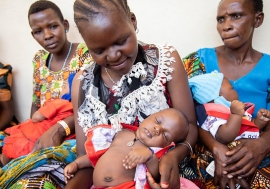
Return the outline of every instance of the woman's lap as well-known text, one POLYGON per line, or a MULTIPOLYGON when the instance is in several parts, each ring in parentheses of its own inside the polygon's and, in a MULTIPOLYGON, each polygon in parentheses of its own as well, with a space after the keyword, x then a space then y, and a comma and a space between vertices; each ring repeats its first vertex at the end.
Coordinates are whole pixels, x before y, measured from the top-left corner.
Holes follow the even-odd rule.
POLYGON ((76 150, 75 146, 76 142, 75 140, 71 140, 64 142, 61 146, 48 148, 34 153, 27 156, 25 156, 15 159, 5 166, 0 169, 0 185, 6 188, 10 188, 11 186, 15 189, 16 188, 20 188, 22 184, 26 185, 32 183, 37 182, 35 183, 40 183, 41 178, 46 181, 46 187, 52 188, 52 189, 62 183, 64 184, 63 168, 66 164, 71 162, 76 159, 76 150), (48 176, 47 172, 54 173, 48 176), (63 178, 59 180, 60 176, 63 178))
MULTIPOLYGON (((195 154, 187 165, 183 167, 180 171, 181 175, 186 178, 194 182, 195 184, 201 188, 215 188, 215 187, 213 183, 213 177, 209 174, 206 172, 206 168, 214 159, 211 152, 204 146, 203 145, 199 145, 197 144, 195 148, 195 154)), ((248 183, 251 185, 251 188, 270 188, 270 156, 267 156, 262 162, 260 166, 256 169, 255 173, 248 178, 247 179, 248 183)))

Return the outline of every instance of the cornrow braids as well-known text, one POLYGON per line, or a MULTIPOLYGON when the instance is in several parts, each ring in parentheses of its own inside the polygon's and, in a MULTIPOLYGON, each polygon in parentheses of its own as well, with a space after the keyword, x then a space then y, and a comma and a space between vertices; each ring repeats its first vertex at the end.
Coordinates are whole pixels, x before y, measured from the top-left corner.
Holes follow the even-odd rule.
POLYGON ((57 15, 61 21, 64 21, 64 18, 62 13, 58 6, 54 3, 50 1, 46 0, 39 0, 35 2, 30 6, 28 13, 28 19, 31 14, 34 14, 48 9, 52 9, 57 15))
POLYGON ((98 14, 107 12, 111 10, 116 9, 121 13, 126 16, 130 17, 130 10, 126 0, 76 0, 73 7, 74 9, 74 20, 76 24, 80 21, 82 20, 89 21, 89 19, 91 19, 97 16, 98 14))

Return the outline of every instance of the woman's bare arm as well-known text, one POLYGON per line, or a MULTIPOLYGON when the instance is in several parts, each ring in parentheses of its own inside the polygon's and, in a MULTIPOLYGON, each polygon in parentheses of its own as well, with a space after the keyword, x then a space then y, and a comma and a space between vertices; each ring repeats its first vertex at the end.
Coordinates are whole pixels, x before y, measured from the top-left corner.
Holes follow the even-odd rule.
MULTIPOLYGON (((75 77, 74 76, 72 87, 72 101, 74 113, 75 126, 76 138, 77 153, 77 157, 80 157, 86 154, 85 147, 84 149, 84 144, 86 140, 86 137, 80 125, 78 125, 78 109, 83 102, 85 98, 84 94, 82 91, 82 83, 79 79, 78 81, 78 76, 82 74, 82 71, 79 71, 75 77)), ((74 177, 71 179, 69 181, 65 187, 65 189, 72 189, 77 188, 84 189, 88 189, 92 186, 93 182, 93 168, 85 168, 77 171, 74 177)))
POLYGON ((72 87, 72 100, 74 115, 75 125, 76 141, 77 151, 77 155, 78 157, 86 154, 85 147, 84 149, 84 144, 87 138, 86 139, 85 133, 84 133, 82 128, 78 123, 78 110, 85 98, 84 91, 83 93, 82 86, 82 81, 77 78, 81 75, 83 71, 81 71, 77 73, 73 80, 72 87))
MULTIPOLYGON (((180 57, 177 51, 174 51, 171 56, 175 58, 175 62, 170 66, 174 68, 174 72, 170 75, 172 76, 172 80, 168 82, 167 88, 171 98, 173 107, 179 110, 185 114, 189 122, 189 132, 186 141, 193 147, 197 141, 198 133, 195 113, 193 101, 189 87, 188 82, 187 75, 185 71, 180 57)), ((169 184, 168 188, 180 188, 179 179, 179 173, 178 166, 180 162, 184 160, 184 158, 190 155, 190 149, 183 145, 179 145, 161 158, 159 166, 159 170, 161 175, 161 186, 166 186, 162 184, 168 183, 169 184)))

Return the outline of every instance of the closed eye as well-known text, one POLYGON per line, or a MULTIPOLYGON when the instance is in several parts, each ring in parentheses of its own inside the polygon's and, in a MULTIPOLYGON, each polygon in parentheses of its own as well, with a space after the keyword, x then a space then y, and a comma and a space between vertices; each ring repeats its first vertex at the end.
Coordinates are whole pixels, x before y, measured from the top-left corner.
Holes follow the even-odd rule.
POLYGON ((124 45, 126 42, 128 38, 125 38, 125 39, 118 42, 117 45, 124 45))
POLYGON ((155 120, 157 124, 161 124, 161 120, 160 122, 156 117, 155 120))
POLYGON ((164 138, 168 141, 168 139, 165 133, 163 133, 164 138))
POLYGON ((91 50, 91 52, 97 55, 98 55, 102 54, 104 50, 102 49, 98 49, 94 50, 91 50))

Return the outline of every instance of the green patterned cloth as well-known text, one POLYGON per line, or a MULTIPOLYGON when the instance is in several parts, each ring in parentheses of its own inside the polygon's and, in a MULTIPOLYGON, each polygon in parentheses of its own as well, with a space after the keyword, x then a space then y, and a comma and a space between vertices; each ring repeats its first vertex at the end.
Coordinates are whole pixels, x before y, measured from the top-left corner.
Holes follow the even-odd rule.
MULTIPOLYGON (((0 183, 1 189, 11 188, 15 189, 20 188, 34 188, 30 187, 34 182, 38 183, 44 188, 52 189, 59 185, 62 187, 64 184, 63 167, 67 164, 75 160, 76 158, 76 140, 69 140, 64 142, 61 146, 47 148, 26 156, 23 156, 13 160, 2 168, 0 170, 0 183), (54 172, 57 173, 58 178, 60 179, 58 183, 53 183, 51 178, 55 175, 51 173, 54 168, 54 172), (27 175, 35 175, 33 179, 25 177, 25 173, 27 175), (50 175, 44 174, 50 172, 50 175), (60 164, 62 166, 56 166, 60 164), (59 175, 63 177, 59 178, 59 175), (44 182, 38 182, 42 180, 44 182), (19 181, 17 180, 22 179, 19 181)), ((36 188, 40 187, 35 187, 36 188)))

